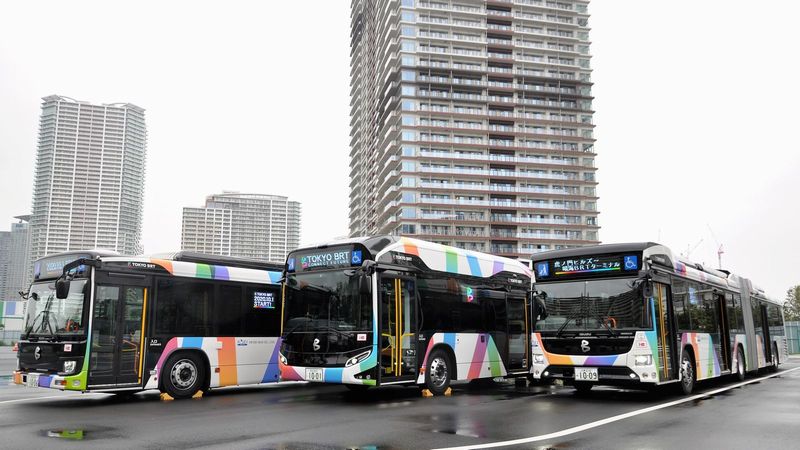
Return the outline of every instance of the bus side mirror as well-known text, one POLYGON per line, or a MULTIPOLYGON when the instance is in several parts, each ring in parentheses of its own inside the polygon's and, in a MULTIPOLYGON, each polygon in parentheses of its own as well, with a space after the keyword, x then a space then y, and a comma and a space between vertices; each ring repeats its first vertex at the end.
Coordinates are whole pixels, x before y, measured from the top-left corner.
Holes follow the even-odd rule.
POLYGON ((652 282, 648 281, 644 281, 642 285, 642 293, 644 297, 645 298, 649 298, 653 296, 653 289, 652 282))
POLYGON ((369 276, 365 274, 361 274, 359 277, 359 293, 363 295, 367 295, 371 294, 371 280, 369 276))
POLYGON ((531 300, 534 309, 533 314, 534 318, 540 320, 544 320, 548 315, 547 309, 542 295, 535 291, 531 293, 531 300))
POLYGON ((62 277, 57 279, 55 283, 56 293, 56 297, 59 299, 65 299, 68 297, 70 285, 70 281, 62 277))

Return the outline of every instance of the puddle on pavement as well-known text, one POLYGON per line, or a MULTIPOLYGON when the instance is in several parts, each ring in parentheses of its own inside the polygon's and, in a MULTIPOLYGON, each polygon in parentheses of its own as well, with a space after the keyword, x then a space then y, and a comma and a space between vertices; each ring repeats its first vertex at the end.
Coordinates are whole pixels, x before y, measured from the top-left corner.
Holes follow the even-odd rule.
POLYGON ((461 417, 454 415, 446 414, 448 415, 438 415, 430 417, 430 423, 432 426, 429 431, 437 433, 456 435, 474 438, 483 438, 487 437, 486 425, 483 420, 470 417, 461 417))
POLYGON ((80 429, 64 429, 60 430, 50 430, 46 431, 46 436, 51 438, 55 438, 69 440, 83 440, 87 438, 87 434, 86 430, 80 429))

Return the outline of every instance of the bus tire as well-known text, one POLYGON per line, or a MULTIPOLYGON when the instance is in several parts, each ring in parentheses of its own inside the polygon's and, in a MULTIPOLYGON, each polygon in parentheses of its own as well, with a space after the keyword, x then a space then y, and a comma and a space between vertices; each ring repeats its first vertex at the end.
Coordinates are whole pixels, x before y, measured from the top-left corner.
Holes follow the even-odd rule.
POLYGON ((573 385, 574 388, 579 395, 585 395, 589 393, 593 387, 593 383, 581 381, 575 381, 573 385))
POLYGON ((745 359, 743 351, 741 346, 737 346, 736 355, 737 353, 737 360, 736 369, 734 374, 736 381, 744 381, 746 374, 746 370, 745 359))
POLYGON ((204 361, 192 352, 180 352, 170 356, 164 366, 164 375, 161 379, 162 386, 161 391, 168 394, 175 399, 183 399, 190 398, 198 392, 203 386, 205 382, 206 368, 204 361))
POLYGON ((681 365, 680 363, 681 379, 680 383, 681 392, 685 395, 690 395, 693 391, 696 379, 695 370, 695 365, 692 357, 687 348, 684 348, 681 354, 681 365))
POLYGON ((425 387, 435 395, 443 395, 450 385, 453 371, 451 359, 446 351, 440 348, 437 348, 432 351, 426 364, 425 383, 425 387))
POLYGON ((771 360, 771 365, 770 365, 768 370, 771 372, 777 372, 779 364, 779 358, 777 352, 777 346, 774 342, 772 345, 771 360))

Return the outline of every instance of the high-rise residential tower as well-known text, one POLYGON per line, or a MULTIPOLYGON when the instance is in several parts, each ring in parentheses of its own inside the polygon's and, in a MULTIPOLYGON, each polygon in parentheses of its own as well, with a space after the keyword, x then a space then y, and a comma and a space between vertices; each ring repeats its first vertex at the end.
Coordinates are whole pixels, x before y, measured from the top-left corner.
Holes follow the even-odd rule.
POLYGON ((252 258, 266 261, 283 263, 288 253, 299 246, 301 204, 282 196, 255 194, 241 194, 234 191, 207 196, 204 208, 184 207, 183 212, 181 249, 221 255, 252 258))
POLYGON ((20 221, 11 224, 11 231, 9 232, 8 250, 4 259, 0 250, 0 260, 8 260, 8 267, 6 272, 5 287, 5 291, 0 290, 1 300, 6 301, 21 301, 18 291, 26 291, 32 280, 32 263, 30 259, 30 243, 29 214, 15 217, 20 221))
POLYGON ((351 113, 350 232, 351 236, 384 233, 411 235, 441 243, 513 257, 525 257, 535 252, 598 243, 597 196, 596 189, 587 0, 379 0, 351 0, 351 113))
POLYGON ((31 226, 31 256, 33 260, 52 253, 81 249, 104 248, 127 254, 141 253, 140 239, 141 233, 146 151, 146 135, 144 109, 128 103, 94 104, 56 95, 43 98, 34 186, 31 226))

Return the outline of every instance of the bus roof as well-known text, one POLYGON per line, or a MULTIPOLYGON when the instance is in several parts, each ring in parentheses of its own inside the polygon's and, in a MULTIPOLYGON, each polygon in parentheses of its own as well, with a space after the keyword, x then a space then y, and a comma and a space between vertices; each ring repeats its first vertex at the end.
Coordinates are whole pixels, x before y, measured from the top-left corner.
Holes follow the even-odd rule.
MULTIPOLYGON (((199 261, 195 262, 184 261, 173 259, 142 256, 117 256, 100 259, 105 263, 128 263, 151 264, 162 268, 174 276, 224 281, 246 282, 264 284, 279 284, 282 277, 282 271, 270 270, 266 267, 259 269, 222 265, 199 261)), ((128 264, 136 268, 149 268, 128 264)))
POLYGON ((205 253, 181 250, 177 252, 156 254, 148 255, 152 258, 176 261, 181 261, 217 265, 221 266, 249 268, 259 270, 283 271, 283 263, 275 263, 246 258, 229 256, 207 254, 205 253))
POLYGON ((533 263, 554 259, 596 255, 601 255, 630 252, 642 252, 644 258, 663 267, 672 269, 673 273, 696 280, 706 282, 738 291, 748 289, 750 295, 769 302, 779 304, 776 300, 768 297, 762 289, 755 285, 750 280, 725 270, 707 267, 681 256, 677 256, 666 246, 652 242, 605 244, 536 253, 531 258, 533 263))
POLYGON ((462 249, 412 238, 390 235, 380 235, 368 237, 357 237, 323 243, 316 246, 312 246, 296 250, 301 253, 313 248, 323 248, 354 244, 358 244, 364 247, 370 254, 364 258, 379 261, 383 256, 387 256, 391 253, 399 253, 416 256, 431 270, 488 278, 500 272, 516 273, 531 278, 531 272, 528 265, 521 261, 480 252, 462 249))

